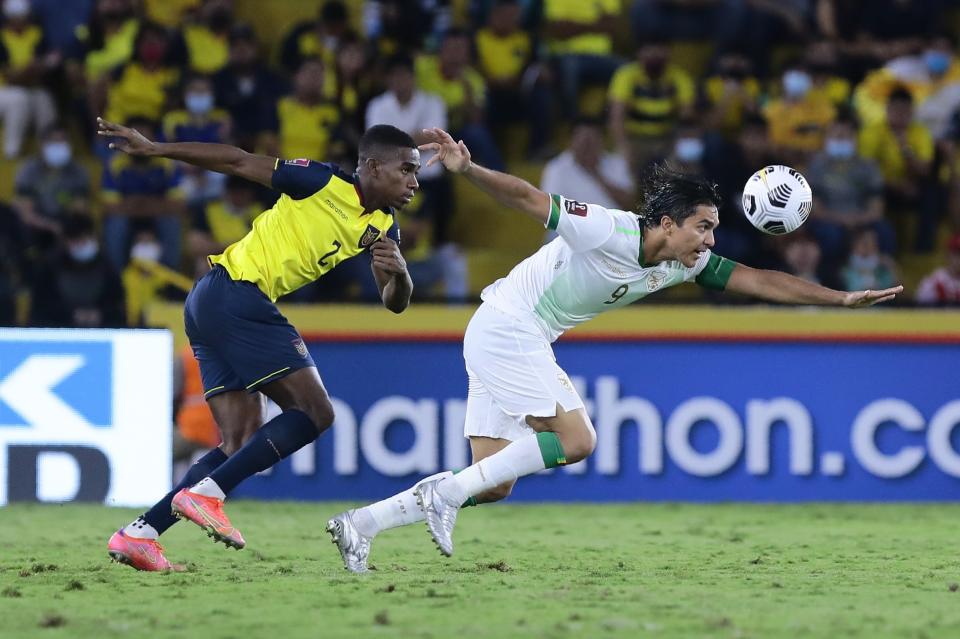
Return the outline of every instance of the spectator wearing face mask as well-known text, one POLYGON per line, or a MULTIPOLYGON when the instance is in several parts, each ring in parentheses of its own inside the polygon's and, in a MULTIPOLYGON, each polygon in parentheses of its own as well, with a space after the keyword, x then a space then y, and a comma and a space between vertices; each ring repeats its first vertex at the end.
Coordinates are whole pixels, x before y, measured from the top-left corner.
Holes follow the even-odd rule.
MULTIPOLYGON (((230 139, 231 129, 231 121, 228 112, 215 107, 213 90, 209 78, 201 75, 195 75, 188 78, 185 84, 182 99, 183 109, 170 112, 163 120, 163 135, 166 142, 177 142, 225 143, 230 139)), ((181 186, 188 205, 198 205, 207 200, 222 196, 225 175, 217 172, 207 171, 191 165, 181 165, 184 176, 181 186)))
POLYGON ((68 214, 89 210, 90 178, 85 168, 72 158, 72 149, 65 130, 59 126, 53 126, 46 131, 41 139, 40 154, 24 161, 18 169, 15 181, 15 196, 13 204, 26 231, 26 242, 33 248, 52 247, 61 232, 63 221, 68 214))
POLYGON ((884 178, 875 162, 861 157, 857 150, 857 124, 850 113, 841 113, 828 129, 823 151, 813 156, 805 173, 813 191, 814 199, 811 226, 828 259, 836 263, 845 252, 852 230, 863 227, 871 227, 876 231, 882 250, 888 254, 896 251, 894 228, 884 217, 884 178))
POLYGON ((41 28, 32 22, 30 0, 4 0, 2 7, 4 18, 0 31, 0 69, 2 76, 0 87, 0 115, 3 125, 3 154, 7 159, 19 156, 27 130, 32 123, 36 130, 41 131, 52 125, 56 118, 56 109, 50 92, 43 86, 50 73, 61 66, 62 58, 60 51, 47 49, 41 28))
POLYGON ((897 284, 899 278, 897 266, 891 257, 880 250, 876 232, 871 227, 861 227, 854 232, 852 240, 849 259, 842 270, 842 276, 846 291, 889 288, 897 284))
POLYGON ((704 132, 694 118, 685 118, 678 124, 672 148, 666 159, 685 173, 700 175, 705 175, 704 161, 706 146, 705 148, 704 132))
MULTIPOLYGON (((161 261, 168 267, 176 269, 179 264, 181 248, 181 226, 186 210, 184 194, 181 187, 182 173, 177 163, 163 158, 145 157, 118 153, 112 157, 103 174, 102 196, 104 203, 104 242, 107 255, 116 270, 121 271, 128 261, 128 247, 134 223, 153 227, 162 247, 161 261)), ((155 138, 155 126, 150 120, 132 119, 127 124, 151 140, 155 138)))
POLYGON ((215 103, 229 112, 233 125, 234 138, 237 145, 248 151, 263 149, 267 140, 276 134, 278 127, 276 106, 278 97, 287 93, 285 82, 261 61, 259 49, 254 30, 248 25, 237 25, 231 31, 229 37, 229 57, 227 66, 213 76, 215 103))
POLYGON ((72 214, 63 223, 63 246, 43 264, 34 278, 31 294, 30 325, 48 327, 120 327, 124 325, 124 291, 118 276, 101 253, 92 218, 81 214, 72 214))
POLYGON ((803 165, 810 154, 821 148, 827 127, 836 118, 836 109, 829 100, 813 92, 813 81, 809 72, 802 65, 795 65, 786 70, 781 79, 782 96, 769 102, 763 113, 768 122, 771 141, 783 158, 784 163, 795 165, 803 165))
POLYGON ((683 116, 691 115, 695 97, 695 87, 693 79, 684 69, 670 63, 667 42, 653 40, 645 43, 637 52, 637 60, 619 68, 614 75, 609 88, 610 111, 609 122, 611 135, 619 151, 629 158, 635 170, 646 166, 650 161, 667 153, 672 142, 674 128, 683 116))

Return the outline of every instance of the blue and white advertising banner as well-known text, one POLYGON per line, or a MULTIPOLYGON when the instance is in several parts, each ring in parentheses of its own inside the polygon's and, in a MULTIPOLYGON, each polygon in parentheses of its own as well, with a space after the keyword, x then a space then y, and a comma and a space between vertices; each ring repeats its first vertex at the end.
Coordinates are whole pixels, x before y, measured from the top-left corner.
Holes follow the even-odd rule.
POLYGON ((10 329, 0 329, 0 505, 20 501, 62 502, 67 501, 89 501, 128 506, 147 504, 170 489, 172 402, 172 337, 168 331, 152 330, 10 329))
MULTIPOLYGON (((578 386, 597 431, 597 449, 586 462, 520 480, 511 500, 628 501, 632 500, 709 501, 956 500, 960 489, 960 344, 889 343, 613 342, 573 341, 554 345, 558 361, 578 386)), ((334 402, 337 415, 334 430, 267 473, 247 480, 235 496, 292 499, 374 499, 402 490, 424 475, 469 465, 469 449, 462 435, 467 380, 458 342, 360 343, 313 342, 308 345, 334 402)))

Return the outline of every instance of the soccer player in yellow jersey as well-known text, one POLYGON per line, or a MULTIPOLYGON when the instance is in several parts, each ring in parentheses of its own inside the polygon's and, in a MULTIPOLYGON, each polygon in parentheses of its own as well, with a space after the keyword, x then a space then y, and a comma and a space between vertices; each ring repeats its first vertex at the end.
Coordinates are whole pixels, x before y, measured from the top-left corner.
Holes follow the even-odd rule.
POLYGON ((273 303, 279 298, 322 276, 343 260, 370 250, 372 269, 384 306, 398 314, 408 306, 413 286, 399 248, 399 231, 392 213, 411 201, 418 187, 419 151, 409 134, 389 125, 372 126, 360 139, 358 170, 351 177, 333 166, 306 159, 279 159, 248 153, 233 146, 203 143, 156 143, 135 130, 98 119, 98 134, 114 139, 109 147, 134 156, 162 157, 245 178, 281 191, 282 195, 272 208, 257 217, 250 232, 219 254, 207 257, 213 269, 197 282, 185 301, 185 330, 201 367, 204 395, 221 430, 223 443, 195 463, 177 487, 137 520, 114 534, 107 545, 110 557, 141 570, 174 570, 155 539, 181 516, 199 525, 213 538, 239 550, 245 540, 223 512, 224 497, 244 479, 271 466, 311 442, 332 424, 334 417, 331 402, 303 340, 273 303), (283 413, 263 424, 263 396, 271 398, 283 413))

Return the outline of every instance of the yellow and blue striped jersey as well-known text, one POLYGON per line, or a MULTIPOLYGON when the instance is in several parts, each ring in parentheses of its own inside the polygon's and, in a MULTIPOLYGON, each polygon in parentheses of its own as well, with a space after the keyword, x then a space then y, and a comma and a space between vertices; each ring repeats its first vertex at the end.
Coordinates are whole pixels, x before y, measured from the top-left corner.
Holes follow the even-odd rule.
POLYGON ((381 209, 365 214, 362 194, 355 176, 347 175, 332 165, 303 159, 276 161, 271 185, 283 194, 274 206, 257 217, 252 228, 243 238, 231 245, 221 254, 208 257, 210 264, 223 266, 234 280, 253 282, 272 301, 318 279, 342 261, 366 251, 378 238, 389 236, 399 243, 399 230, 395 222, 392 209, 381 209))

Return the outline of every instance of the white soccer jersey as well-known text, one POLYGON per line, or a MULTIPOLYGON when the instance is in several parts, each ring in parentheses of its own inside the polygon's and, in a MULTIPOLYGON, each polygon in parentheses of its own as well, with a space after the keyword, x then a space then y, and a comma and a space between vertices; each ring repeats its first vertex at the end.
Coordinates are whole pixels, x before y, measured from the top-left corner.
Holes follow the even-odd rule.
POLYGON ((651 266, 643 266, 642 230, 638 216, 633 213, 580 202, 551 194, 551 211, 546 227, 557 232, 559 236, 513 268, 509 274, 485 288, 481 295, 483 300, 503 312, 522 319, 532 317, 549 341, 554 341, 567 330, 605 311, 627 305, 658 290, 693 280, 705 287, 723 290, 735 263, 706 251, 693 267, 688 268, 678 261, 667 261, 651 266))

